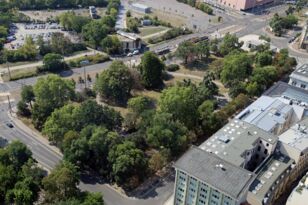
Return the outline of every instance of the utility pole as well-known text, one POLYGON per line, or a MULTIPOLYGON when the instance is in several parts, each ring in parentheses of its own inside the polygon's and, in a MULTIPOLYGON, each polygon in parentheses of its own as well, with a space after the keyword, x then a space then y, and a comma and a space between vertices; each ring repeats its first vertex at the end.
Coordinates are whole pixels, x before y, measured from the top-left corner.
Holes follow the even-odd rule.
POLYGON ((87 87, 87 83, 86 72, 85 65, 84 67, 84 78, 85 86, 85 90, 87 87))
POLYGON ((12 116, 12 108, 9 95, 7 95, 9 106, 9 111, 12 116))

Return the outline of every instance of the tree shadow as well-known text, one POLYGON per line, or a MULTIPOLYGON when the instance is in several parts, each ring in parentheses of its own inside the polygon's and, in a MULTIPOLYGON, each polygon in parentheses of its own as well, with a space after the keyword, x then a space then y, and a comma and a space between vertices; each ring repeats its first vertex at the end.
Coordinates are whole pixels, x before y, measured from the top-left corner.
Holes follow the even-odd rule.
POLYGON ((58 74, 62 77, 68 77, 72 76, 74 72, 72 71, 74 70, 65 70, 63 71, 62 71, 58 74))

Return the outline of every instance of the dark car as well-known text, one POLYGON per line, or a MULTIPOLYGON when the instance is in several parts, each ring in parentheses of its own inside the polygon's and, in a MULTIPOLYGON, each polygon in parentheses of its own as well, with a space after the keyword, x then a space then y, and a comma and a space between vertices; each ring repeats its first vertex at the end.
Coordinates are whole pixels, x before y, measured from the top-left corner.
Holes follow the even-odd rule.
POLYGON ((13 128, 14 127, 12 123, 6 123, 6 126, 10 128, 13 128))

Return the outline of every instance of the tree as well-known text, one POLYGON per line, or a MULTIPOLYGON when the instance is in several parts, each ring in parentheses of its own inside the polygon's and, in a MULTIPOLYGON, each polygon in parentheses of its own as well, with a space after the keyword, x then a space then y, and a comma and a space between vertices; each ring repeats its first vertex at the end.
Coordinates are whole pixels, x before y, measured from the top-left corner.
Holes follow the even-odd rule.
POLYGON ((86 42, 91 46, 95 48, 97 48, 102 40, 103 39, 107 36, 108 32, 108 27, 105 25, 98 21, 89 21, 91 22, 82 27, 82 34, 86 42))
POLYGON ((95 84, 95 89, 100 95, 102 97, 108 100, 110 100, 116 103, 121 104, 126 103, 127 100, 130 95, 130 93, 133 84, 131 75, 128 69, 124 64, 123 62, 118 61, 114 61, 109 68, 101 73, 95 84))
POLYGON ((86 196, 82 204, 80 205, 104 205, 104 201, 102 196, 101 193, 86 193, 86 196))
POLYGON ((257 65, 258 66, 262 67, 264 66, 271 65, 272 63, 272 58, 273 60, 272 53, 269 51, 262 51, 264 52, 259 52, 256 54, 255 61, 257 65))
POLYGON ((225 57, 223 65, 223 69, 220 75, 221 79, 221 80, 224 84, 229 85, 234 81, 239 80, 237 81, 242 81, 249 76, 252 71, 251 60, 249 56, 245 53, 236 53, 225 57))
POLYGON ((109 164, 108 163, 107 157, 110 150, 115 146, 120 143, 121 140, 119 135, 115 132, 111 132, 105 128, 103 127, 98 127, 96 128, 95 128, 88 142, 91 153, 91 159, 89 164, 90 164, 93 169, 97 170, 100 174, 107 175, 109 172, 111 168, 109 164))
POLYGON ((139 183, 139 181, 143 179, 147 165, 147 160, 144 156, 143 151, 137 148, 134 143, 128 141, 124 141, 123 143, 116 146, 111 149, 108 155, 108 160, 112 165, 112 175, 114 178, 116 183, 120 185, 124 185, 125 187, 132 188, 136 187, 139 183))
POLYGON ((35 103, 32 110, 32 120, 35 126, 39 129, 41 129, 47 118, 53 111, 54 109, 62 107, 65 103, 74 98, 75 94, 74 88, 74 83, 70 80, 65 80, 56 75, 49 75, 45 78, 39 78, 37 82, 34 86, 33 89, 35 97, 35 103))
POLYGON ((76 119, 74 114, 75 114, 78 108, 77 106, 69 104, 57 109, 53 111, 51 115, 46 121, 43 128, 42 133, 47 136, 48 136, 49 141, 57 145, 60 145, 62 141, 64 136, 68 131, 77 129, 77 127, 75 123, 76 119))
POLYGON ((196 124, 196 119, 198 103, 197 97, 196 90, 193 86, 186 86, 188 87, 180 86, 176 86, 163 90, 163 91, 159 101, 159 108, 161 112, 166 113, 170 113, 175 121, 179 121, 183 123, 186 127, 190 129, 194 127, 196 124))
POLYGON ((187 64, 188 63, 190 58, 194 55, 195 51, 195 49, 193 43, 189 41, 185 41, 185 42, 179 44, 179 45, 177 49, 176 54, 178 57, 183 59, 185 64, 187 64))
POLYGON ((109 54, 119 54, 121 51, 122 45, 117 36, 109 36, 105 37, 102 41, 101 44, 102 49, 109 54))
POLYGON ((50 54, 46 54, 43 59, 43 69, 44 71, 55 72, 63 70, 66 66, 63 56, 62 56, 58 54, 52 53, 48 53, 50 54))
POLYGON ((157 113, 148 127, 147 126, 146 132, 147 140, 148 144, 156 148, 163 149, 169 149, 172 155, 174 156, 178 155, 181 151, 183 151, 187 145, 188 141, 187 134, 187 129, 184 125, 179 122, 174 120, 172 115, 168 113, 157 113))
POLYGON ((74 140, 73 140, 68 148, 64 150, 64 160, 65 160, 77 166, 77 167, 82 169, 87 168, 88 160, 89 162, 90 153, 89 146, 86 138, 85 137, 81 137, 74 140))
POLYGON ((32 103, 30 102, 34 101, 35 97, 34 95, 33 88, 31 85, 26 85, 22 87, 21 94, 22 101, 26 103, 29 103, 32 109, 32 103))
POLYGON ((167 158, 160 152, 156 152, 158 153, 154 153, 151 157, 149 161, 149 168, 154 172, 156 172, 162 169, 167 163, 167 158))
POLYGON ((219 48, 219 53, 224 56, 229 54, 233 51, 235 50, 239 50, 243 44, 242 42, 239 42, 238 38, 236 36, 229 33, 227 33, 224 37, 221 44, 219 48))
POLYGON ((17 113, 19 116, 23 116, 27 117, 31 115, 31 111, 29 109, 27 104, 23 101, 19 101, 17 105, 17 113))
POLYGON ((25 145, 18 141, 14 141, 6 147, 2 149, 0 147, 0 184, 1 182, 0 191, 0 203, 11 204, 33 204, 37 200, 40 189, 40 185, 44 174, 42 169, 39 168, 32 158, 32 153, 25 145))
POLYGON ((130 111, 139 115, 143 112, 151 107, 151 100, 146 97, 142 96, 138 96, 138 97, 131 98, 128 102, 128 107, 130 111))
POLYGON ((200 59, 205 58, 207 60, 210 55, 210 50, 208 41, 203 41, 199 42, 196 46, 197 54, 198 54, 200 59))
POLYGON ((122 118, 119 112, 116 111, 112 108, 107 107, 109 106, 104 106, 97 104, 97 102, 92 100, 88 100, 84 102, 83 102, 79 108, 76 112, 76 116, 75 117, 76 121, 75 123, 77 127, 77 131, 84 127, 91 124, 99 126, 105 126, 107 129, 114 130, 120 127, 121 127, 122 118))
POLYGON ((77 32, 78 33, 80 33, 82 31, 82 27, 91 21, 90 20, 88 17, 81 16, 77 16, 74 12, 64 12, 66 13, 62 13, 59 17, 58 16, 60 24, 64 27, 64 29, 77 32))
POLYGON ((77 186, 79 182, 79 174, 77 171, 76 167, 72 164, 68 162, 63 162, 55 168, 48 176, 43 179, 43 185, 45 193, 45 200, 47 203, 61 201, 61 200, 65 200, 69 198, 74 197, 79 193, 77 186))
POLYGON ((109 107, 105 106, 98 105, 95 101, 89 100, 84 102, 80 106, 72 105, 73 104, 66 105, 54 111, 44 124, 43 133, 48 136, 49 140, 54 143, 58 145, 62 145, 63 138, 67 132, 72 131, 81 131, 83 127, 90 125, 104 126, 109 129, 113 130, 121 126, 122 119, 119 113, 109 107))
POLYGON ((249 95, 256 96, 260 95, 263 91, 271 85, 272 85, 272 83, 276 81, 278 77, 278 73, 276 68, 273 66, 265 66, 267 67, 255 68, 253 71, 251 79, 251 83, 247 85, 247 91, 249 95))
POLYGON ((10 162, 11 163, 15 170, 20 170, 21 168, 28 160, 32 158, 32 154, 30 150, 25 145, 18 141, 12 141, 14 142, 10 143, 6 149, 10 162))
POLYGON ((164 63, 158 58, 158 56, 151 52, 147 52, 142 56, 140 65, 138 66, 139 72, 140 70, 141 78, 142 82, 146 88, 158 88, 163 84, 162 77, 162 73, 165 67, 164 63))

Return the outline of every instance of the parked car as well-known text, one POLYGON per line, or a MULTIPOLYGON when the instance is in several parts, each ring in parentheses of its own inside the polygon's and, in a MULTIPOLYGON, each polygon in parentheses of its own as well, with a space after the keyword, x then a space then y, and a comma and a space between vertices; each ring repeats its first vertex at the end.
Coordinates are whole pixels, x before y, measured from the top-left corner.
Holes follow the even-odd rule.
POLYGON ((12 123, 6 123, 6 126, 10 128, 13 128, 14 127, 12 123))
POLYGON ((134 50, 132 54, 134 55, 138 55, 139 54, 139 50, 134 50))
POLYGON ((133 52, 132 54, 131 52, 127 54, 127 57, 129 57, 133 56, 133 52))

